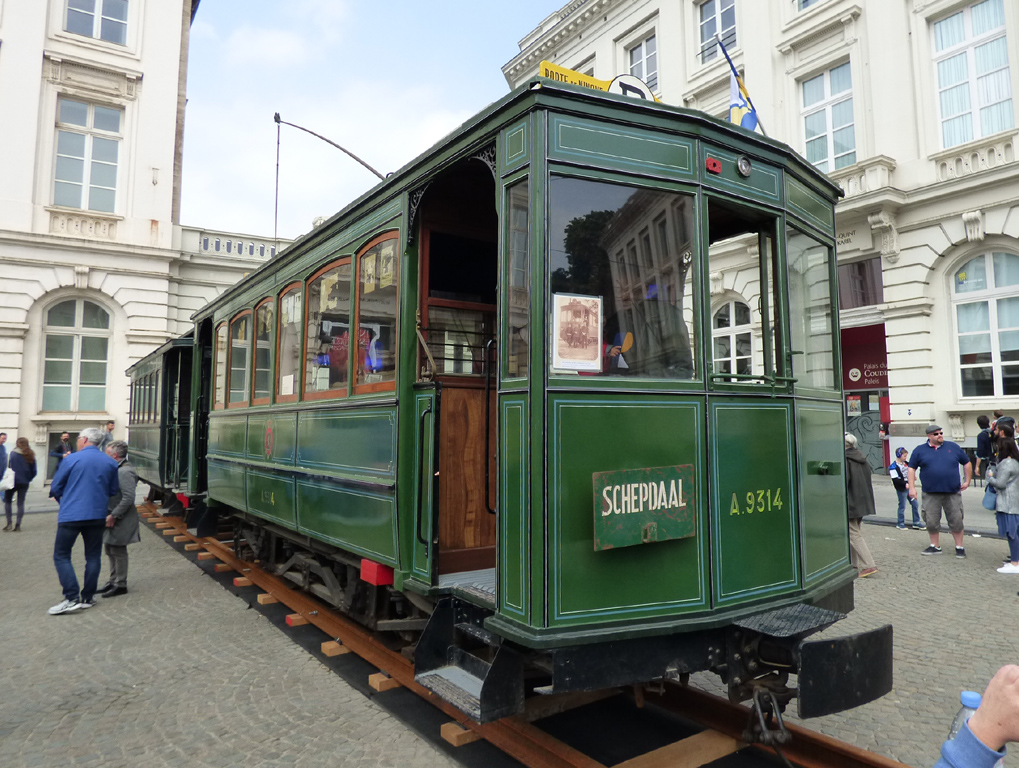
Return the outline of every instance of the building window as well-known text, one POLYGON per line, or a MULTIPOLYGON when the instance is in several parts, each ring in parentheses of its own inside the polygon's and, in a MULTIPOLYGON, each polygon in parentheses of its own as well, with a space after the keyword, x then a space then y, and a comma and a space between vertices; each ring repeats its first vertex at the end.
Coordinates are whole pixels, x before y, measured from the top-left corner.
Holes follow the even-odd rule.
POLYGON ((856 162, 851 73, 850 64, 846 62, 802 83, 806 158, 819 170, 825 173, 851 165, 856 162))
POLYGON ((881 261, 880 256, 838 266, 839 309, 850 309, 883 303, 883 289, 881 261))
POLYGON ((104 412, 106 407, 107 366, 110 334, 110 317, 108 312, 96 303, 83 299, 70 299, 59 303, 49 309, 46 314, 42 411, 104 412))
POLYGON ((946 148, 1011 129, 1014 123, 1003 0, 987 0, 967 7, 937 22, 933 26, 942 144, 946 148))
POLYGON ((658 89, 657 66, 657 57, 656 36, 652 34, 641 42, 628 49, 629 65, 629 73, 643 81, 653 91, 658 89))
POLYGON ((953 290, 962 397, 999 397, 1019 394, 1019 255, 995 252, 978 256, 970 260, 953 274, 953 290))
POLYGON ((62 98, 58 100, 57 145, 54 191, 54 205, 113 213, 115 208, 118 162, 122 112, 118 109, 62 98))
POLYGON ((732 300, 721 306, 714 314, 712 319, 713 369, 716 374, 739 374, 748 375, 752 373, 753 348, 752 341, 752 328, 750 307, 742 301, 732 300))
POLYGON ((71 33, 99 39, 121 45, 126 45, 127 28, 128 0, 67 0, 67 8, 65 30, 71 33))
POLYGON ((716 33, 720 38, 728 50, 736 45, 735 10, 734 4, 736 0, 707 0, 699 5, 700 27, 701 59, 702 63, 715 59, 719 54, 716 38, 716 33))
POLYGON ((820 2, 820 0, 798 0, 798 9, 801 11, 806 9, 820 2))

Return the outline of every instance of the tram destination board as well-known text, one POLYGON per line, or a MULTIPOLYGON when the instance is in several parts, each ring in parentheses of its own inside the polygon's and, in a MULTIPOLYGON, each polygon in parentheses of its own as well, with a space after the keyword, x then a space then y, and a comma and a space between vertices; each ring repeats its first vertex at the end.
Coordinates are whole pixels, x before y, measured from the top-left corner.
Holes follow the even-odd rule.
POLYGON ((689 464, 676 466, 600 472, 593 473, 594 505, 594 549, 598 551, 675 539, 688 538, 695 535, 694 466, 689 464))

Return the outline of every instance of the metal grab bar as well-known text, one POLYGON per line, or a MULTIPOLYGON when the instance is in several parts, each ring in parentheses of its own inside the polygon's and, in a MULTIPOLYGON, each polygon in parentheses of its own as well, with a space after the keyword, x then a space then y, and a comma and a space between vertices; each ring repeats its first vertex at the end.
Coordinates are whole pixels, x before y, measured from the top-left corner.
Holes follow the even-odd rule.
POLYGON ((428 556, 430 547, 430 542, 423 537, 421 528, 423 516, 422 514, 424 493, 421 486, 426 474, 424 442, 424 427, 425 419, 432 411, 432 405, 430 401, 427 407, 421 414, 419 422, 419 449, 421 457, 419 463, 419 489, 417 509, 416 533, 418 541, 425 546, 426 557, 428 556))
POLYGON ((485 350, 485 429, 484 434, 485 450, 484 454, 485 460, 485 505, 489 514, 496 514, 496 510, 491 506, 490 478, 490 411, 491 370, 493 366, 489 364, 491 357, 491 349, 496 343, 496 339, 492 338, 486 343, 485 350))

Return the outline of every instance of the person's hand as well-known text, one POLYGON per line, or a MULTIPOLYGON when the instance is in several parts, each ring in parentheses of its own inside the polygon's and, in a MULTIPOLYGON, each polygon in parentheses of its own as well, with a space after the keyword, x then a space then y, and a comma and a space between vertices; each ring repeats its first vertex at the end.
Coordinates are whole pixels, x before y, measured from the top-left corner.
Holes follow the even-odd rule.
POLYGON ((621 352, 621 348, 618 344, 610 348, 608 352, 608 356, 613 357, 617 357, 621 352))
POLYGON ((960 490, 961 491, 965 491, 969 486, 971 481, 970 480, 966 480, 966 481, 962 483, 960 490))
POLYGON ((108 514, 106 518, 106 528, 110 528, 114 527, 116 521, 112 514, 108 514))
POLYGON ((917 494, 915 488, 910 488, 908 492, 908 497, 912 499, 916 499, 917 498, 917 494))
POLYGON ((1019 666, 1007 665, 999 669, 988 685, 979 708, 969 721, 970 730, 981 742, 994 751, 1000 751, 1007 742, 1019 740, 1019 666))

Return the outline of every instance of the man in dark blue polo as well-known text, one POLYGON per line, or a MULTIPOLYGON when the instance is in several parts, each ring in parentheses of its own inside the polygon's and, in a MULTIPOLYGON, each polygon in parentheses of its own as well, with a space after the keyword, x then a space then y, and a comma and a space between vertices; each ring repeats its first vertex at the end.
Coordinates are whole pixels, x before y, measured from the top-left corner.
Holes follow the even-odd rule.
POLYGON ((105 436, 99 428, 88 428, 80 433, 77 442, 77 452, 67 455, 59 464, 49 492, 59 503, 58 523, 53 558, 64 596, 63 601, 49 609, 49 614, 58 615, 93 607, 101 567, 102 545, 109 499, 120 492, 117 463, 97 448, 105 436), (86 562, 83 585, 80 590, 71 558, 72 547, 80 534, 83 541, 86 562))
POLYGON ((942 428, 932 423, 926 429, 928 441, 913 450, 909 463, 908 481, 909 497, 917 498, 916 473, 920 468, 923 488, 922 512, 931 544, 920 554, 935 555, 943 553, 939 545, 942 508, 955 543, 956 558, 965 558, 966 554, 963 545, 964 522, 961 492, 969 487, 972 477, 972 465, 965 451, 956 443, 945 440, 942 428), (964 466, 965 480, 960 484, 959 465, 964 466))

